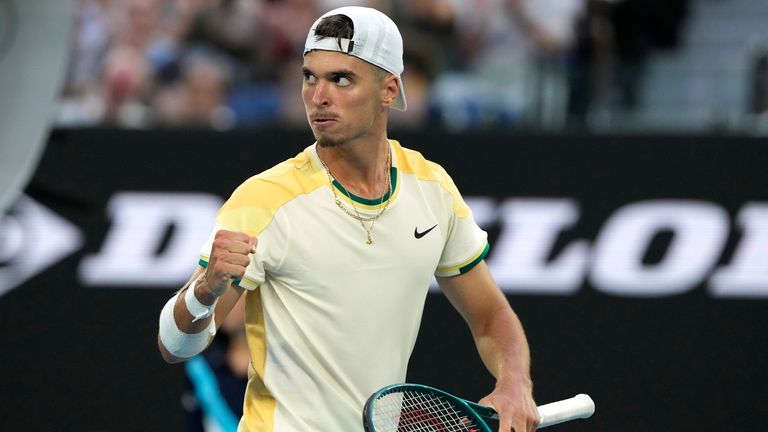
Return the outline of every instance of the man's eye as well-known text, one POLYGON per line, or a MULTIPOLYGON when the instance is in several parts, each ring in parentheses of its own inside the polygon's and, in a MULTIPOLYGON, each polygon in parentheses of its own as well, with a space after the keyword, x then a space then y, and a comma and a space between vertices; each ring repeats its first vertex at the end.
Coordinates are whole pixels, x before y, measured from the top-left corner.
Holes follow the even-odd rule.
POLYGON ((339 77, 337 80, 337 84, 342 87, 350 85, 351 83, 350 79, 346 77, 339 77))
POLYGON ((307 74, 306 76, 305 74, 305 79, 308 84, 315 84, 317 81, 317 77, 316 77, 313 75, 311 75, 307 74))

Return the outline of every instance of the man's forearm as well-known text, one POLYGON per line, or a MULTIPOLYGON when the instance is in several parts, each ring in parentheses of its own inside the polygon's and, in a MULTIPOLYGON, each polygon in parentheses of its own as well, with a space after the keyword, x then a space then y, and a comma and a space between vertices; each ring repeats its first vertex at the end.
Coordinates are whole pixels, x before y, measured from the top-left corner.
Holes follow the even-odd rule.
POLYGON ((216 327, 213 319, 213 311, 218 299, 207 290, 198 271, 184 288, 171 298, 162 309, 159 322, 158 345, 164 359, 171 364, 196 355, 205 349, 216 332, 216 327))
POLYGON ((484 328, 479 329, 475 337, 478 350, 482 360, 489 371, 498 381, 505 381, 510 380, 531 382, 530 373, 530 353, 528 343, 521 323, 517 315, 506 305, 499 308, 490 316, 484 328))
POLYGON ((203 305, 214 305, 218 298, 211 293, 206 287, 204 278, 200 277, 192 284, 188 284, 179 294, 173 310, 175 321, 179 329, 185 333, 192 334, 198 333, 206 329, 213 318, 212 315, 206 318, 195 321, 195 317, 192 314, 187 304, 187 292, 191 287, 194 291, 188 294, 194 294, 195 298, 203 305))

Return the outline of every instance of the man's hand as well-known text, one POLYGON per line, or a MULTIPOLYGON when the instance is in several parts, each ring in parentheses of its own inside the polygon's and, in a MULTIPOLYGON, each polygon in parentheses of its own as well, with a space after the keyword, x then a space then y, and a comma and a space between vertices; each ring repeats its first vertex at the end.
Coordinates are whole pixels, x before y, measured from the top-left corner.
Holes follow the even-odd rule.
POLYGON ((213 242, 208 265, 203 279, 204 287, 200 287, 215 299, 225 293, 233 279, 240 279, 245 275, 246 269, 250 262, 249 255, 256 252, 257 238, 244 233, 223 230, 219 230, 216 234, 213 242))
POLYGON ((535 432, 540 420, 536 404, 532 396, 532 384, 529 378, 521 378, 512 381, 498 382, 493 392, 479 401, 481 405, 489 406, 495 409, 499 416, 499 432, 535 432))

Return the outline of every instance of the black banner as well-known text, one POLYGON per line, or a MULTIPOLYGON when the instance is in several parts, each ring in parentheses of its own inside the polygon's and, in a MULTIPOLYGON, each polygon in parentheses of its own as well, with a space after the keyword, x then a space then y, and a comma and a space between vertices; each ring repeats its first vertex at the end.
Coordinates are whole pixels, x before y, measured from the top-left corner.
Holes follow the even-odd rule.
MULTIPOLYGON (((404 146, 417 149, 447 169, 472 207, 477 220, 490 234, 489 266, 526 327, 532 350, 535 394, 540 403, 588 392, 598 405, 594 418, 558 426, 561 431, 759 430, 768 418, 762 403, 768 395, 768 370, 763 365, 768 345, 762 333, 768 324, 768 217, 768 139, 738 137, 392 133, 404 146)), ((55 130, 26 194, 0 222, 0 422, 10 430, 91 431, 183 430, 181 402, 183 368, 164 364, 155 348, 159 308, 195 269, 198 248, 209 232, 216 207, 246 178, 301 151, 312 139, 310 133, 263 130, 227 132, 191 131, 55 130)), ((408 380, 440 387, 476 400, 492 390, 493 381, 480 362, 466 325, 437 290, 428 299, 420 336, 411 363, 408 380)))

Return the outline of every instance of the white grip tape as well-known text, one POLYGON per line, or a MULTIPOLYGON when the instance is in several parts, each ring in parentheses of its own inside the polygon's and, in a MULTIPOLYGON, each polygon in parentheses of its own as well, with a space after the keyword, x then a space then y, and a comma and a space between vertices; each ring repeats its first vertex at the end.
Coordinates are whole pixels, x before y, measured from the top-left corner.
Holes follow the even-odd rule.
POLYGON ((185 295, 185 300, 186 306, 190 313, 194 318, 192 322, 196 322, 200 320, 205 319, 213 315, 218 298, 210 305, 205 305, 200 302, 194 293, 196 284, 198 280, 195 280, 187 289, 185 295))
POLYGON ((571 398, 539 406, 538 410, 541 420, 538 428, 550 426, 576 419, 589 417, 595 412, 595 405, 591 397, 585 394, 580 394, 571 398))
POLYGON ((207 346, 210 340, 216 333, 216 329, 215 320, 211 320, 207 328, 198 333, 192 334, 185 333, 180 330, 176 324, 173 311, 178 297, 178 292, 166 303, 161 312, 159 322, 159 336, 163 345, 169 353, 178 358, 190 358, 202 352, 207 346))

